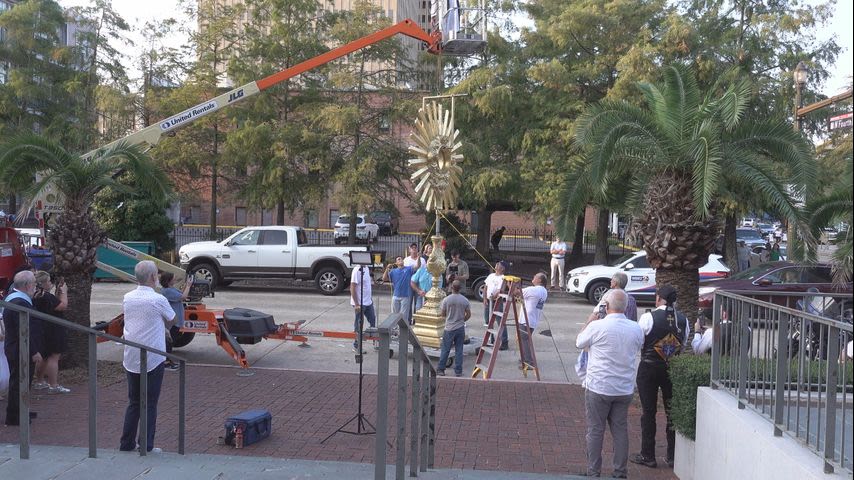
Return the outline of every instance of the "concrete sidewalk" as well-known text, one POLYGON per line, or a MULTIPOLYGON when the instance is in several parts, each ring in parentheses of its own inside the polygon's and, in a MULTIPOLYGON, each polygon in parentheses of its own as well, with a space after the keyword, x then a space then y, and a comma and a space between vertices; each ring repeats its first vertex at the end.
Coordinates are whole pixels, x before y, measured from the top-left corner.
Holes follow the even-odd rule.
MULTIPOLYGON (((373 465, 347 462, 321 461, 201 454, 180 455, 171 453, 154 454, 144 457, 115 450, 100 450, 98 458, 88 458, 88 449, 77 447, 32 446, 30 460, 19 460, 17 445, 0 445, 0 478, 36 480, 86 480, 97 479, 122 480, 147 479, 180 480, 222 480, 250 478, 254 480, 279 479, 364 479, 373 478, 373 465)), ((482 479, 499 480, 539 480, 574 479, 583 477, 508 472, 461 470, 448 469, 419 472, 418 477, 428 480, 482 479)), ((394 478, 394 468, 390 465, 387 470, 387 478, 394 478)))

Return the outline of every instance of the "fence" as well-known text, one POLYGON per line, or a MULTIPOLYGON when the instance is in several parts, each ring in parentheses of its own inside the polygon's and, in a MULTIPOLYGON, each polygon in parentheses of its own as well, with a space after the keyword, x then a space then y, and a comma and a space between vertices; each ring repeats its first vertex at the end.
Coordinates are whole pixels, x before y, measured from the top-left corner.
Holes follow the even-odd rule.
MULTIPOLYGON (((186 370, 186 361, 182 358, 147 346, 112 336, 100 331, 80 325, 24 307, 0 300, 0 306, 6 311, 13 310, 18 312, 19 378, 19 455, 21 459, 30 459, 30 425, 29 421, 30 407, 29 395, 31 374, 30 369, 30 317, 49 322, 70 330, 86 334, 88 338, 88 371, 89 375, 88 388, 88 436, 89 458, 97 458, 97 341, 98 337, 140 350, 140 365, 146 365, 148 353, 163 355, 179 364, 178 421, 178 453, 183 455, 185 451, 186 370)), ((140 391, 139 454, 143 456, 147 455, 147 416, 148 380, 147 375, 140 375, 140 391)))
POLYGON ((398 362, 395 443, 396 448, 395 479, 404 479, 406 460, 406 427, 408 410, 407 405, 411 398, 410 440, 409 444, 410 464, 410 476, 415 477, 419 471, 424 472, 434 466, 435 423, 437 377, 435 368, 408 324, 400 313, 392 313, 378 328, 380 343, 378 354, 377 405, 377 423, 375 445, 375 480, 385 479, 386 473, 386 458, 388 442, 389 414, 389 365, 392 331, 398 331, 398 362), (408 351, 410 344, 413 349, 411 385, 408 379, 407 369, 408 363, 408 351))
MULTIPOLYGON (((499 251, 503 253, 547 253, 551 242, 556 238, 554 232, 534 229, 505 230, 499 245, 499 251)), ((418 233, 404 233, 392 236, 381 236, 375 239, 374 249, 388 252, 391 255, 405 254, 410 243, 423 244, 426 240, 426 234, 418 233)), ((211 240, 209 227, 176 226, 172 235, 175 245, 175 257, 180 248, 187 243, 211 240)), ((636 250, 633 246, 624 244, 624 237, 617 234, 610 234, 608 238, 609 256, 615 258, 636 250)), ((332 230, 304 229, 309 243, 320 245, 332 245, 336 244, 332 230)), ((584 236, 582 250, 583 254, 593 254, 596 248, 596 234, 587 232, 584 236)), ((213 240, 221 241, 237 231, 242 227, 217 227, 213 240)), ((468 244, 477 245, 477 234, 465 234, 465 238, 468 242, 462 241, 454 245, 455 248, 466 249, 468 244)), ((447 234, 447 227, 443 232, 447 234)), ((490 244, 489 249, 494 250, 490 244)))
POLYGON ((769 301, 750 298, 731 292, 716 291, 712 311, 714 338, 712 356, 711 387, 727 390, 737 398, 738 408, 750 408, 773 422, 775 437, 787 433, 824 459, 825 472, 832 473, 836 467, 852 473, 852 392, 852 360, 846 351, 852 338, 851 310, 852 296, 813 293, 799 294, 763 294, 769 301))

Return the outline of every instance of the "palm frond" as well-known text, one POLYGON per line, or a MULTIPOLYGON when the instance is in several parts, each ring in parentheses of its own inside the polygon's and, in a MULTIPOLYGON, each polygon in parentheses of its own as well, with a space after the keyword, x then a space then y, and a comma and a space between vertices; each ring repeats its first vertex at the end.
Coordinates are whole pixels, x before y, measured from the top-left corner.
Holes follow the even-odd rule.
POLYGON ((708 119, 702 122, 694 136, 693 144, 689 151, 693 176, 692 180, 693 186, 693 197, 695 212, 700 219, 705 219, 709 213, 709 207, 718 191, 718 186, 720 181, 721 163, 722 158, 719 139, 717 135, 717 123, 708 119))
POLYGON ((664 68, 665 95, 666 110, 656 113, 656 117, 678 133, 679 140, 684 140, 690 137, 699 113, 700 97, 699 87, 691 70, 680 64, 672 64, 664 68))

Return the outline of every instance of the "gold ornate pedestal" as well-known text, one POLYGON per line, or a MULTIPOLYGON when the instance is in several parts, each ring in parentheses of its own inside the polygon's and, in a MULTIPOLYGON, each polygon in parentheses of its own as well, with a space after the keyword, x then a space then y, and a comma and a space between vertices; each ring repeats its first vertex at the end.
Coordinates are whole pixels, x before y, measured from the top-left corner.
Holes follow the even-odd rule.
POLYGON ((424 306, 413 315, 415 324, 413 330, 422 345, 427 347, 440 348, 445 325, 445 318, 439 309, 440 302, 446 297, 446 292, 439 287, 440 280, 445 273, 446 265, 445 254, 441 247, 443 236, 438 235, 430 237, 433 243, 433 250, 427 262, 427 269, 433 278, 432 288, 426 293, 424 306))

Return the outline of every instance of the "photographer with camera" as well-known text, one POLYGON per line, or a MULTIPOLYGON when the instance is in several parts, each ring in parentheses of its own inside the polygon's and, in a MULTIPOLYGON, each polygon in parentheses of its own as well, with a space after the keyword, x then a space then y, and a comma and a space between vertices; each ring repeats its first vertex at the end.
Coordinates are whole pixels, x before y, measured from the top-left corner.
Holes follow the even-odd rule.
MULTIPOLYGON (((42 321, 44 361, 38 364, 35 374, 34 390, 46 390, 50 394, 68 394, 71 390, 58 384, 58 365, 61 355, 65 352, 67 344, 67 333, 65 328, 50 322, 42 321)), ((44 271, 35 271, 36 289, 33 299, 33 305, 35 309, 42 313, 61 318, 68 305, 67 288, 63 278, 57 278, 55 287, 52 281, 51 275, 44 271)))
POLYGON ((405 266, 403 256, 397 256, 394 263, 387 266, 383 274, 383 282, 392 282, 392 309, 393 313, 400 313, 402 312, 408 323, 412 325, 412 311, 411 307, 412 299, 412 292, 410 284, 412 276, 415 270, 419 268, 421 260, 419 257, 413 266, 405 266))
MULTIPOLYGON (((176 280, 174 274, 167 272, 161 272, 159 279, 161 287, 161 294, 166 298, 176 315, 174 321, 168 323, 167 328, 166 343, 167 353, 171 353, 172 349, 172 338, 179 333, 184 324, 184 302, 188 299, 188 295, 193 284, 194 278, 192 275, 188 275, 182 292, 174 287, 176 280)), ((178 371, 179 365, 168 359, 165 362, 165 369, 171 371, 178 371)))

